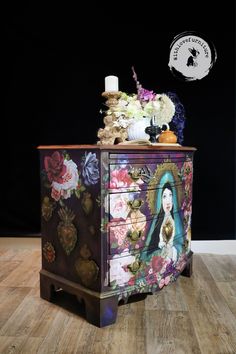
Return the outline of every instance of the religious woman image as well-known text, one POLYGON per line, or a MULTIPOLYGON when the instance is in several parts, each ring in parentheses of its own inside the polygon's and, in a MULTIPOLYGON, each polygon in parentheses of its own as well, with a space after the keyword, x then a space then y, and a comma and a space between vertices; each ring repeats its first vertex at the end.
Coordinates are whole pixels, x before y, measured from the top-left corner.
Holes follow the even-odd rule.
POLYGON ((146 245, 149 249, 147 253, 148 258, 159 252, 163 257, 172 259, 175 263, 182 250, 183 244, 183 230, 177 196, 176 186, 174 184, 174 180, 173 175, 169 172, 165 172, 159 184, 163 187, 156 190, 155 204, 155 208, 157 212, 157 217, 152 222, 146 241, 146 245))

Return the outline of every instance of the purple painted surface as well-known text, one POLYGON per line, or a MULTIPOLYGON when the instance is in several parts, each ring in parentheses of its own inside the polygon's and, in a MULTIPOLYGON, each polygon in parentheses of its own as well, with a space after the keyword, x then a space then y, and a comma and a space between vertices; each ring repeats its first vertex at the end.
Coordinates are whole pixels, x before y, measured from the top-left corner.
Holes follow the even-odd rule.
POLYGON ((190 251, 192 198, 192 182, 193 172, 192 161, 193 153, 168 152, 155 154, 110 154, 110 160, 108 184, 110 194, 105 204, 105 210, 108 214, 107 221, 108 239, 110 254, 114 254, 109 263, 109 284, 114 289, 119 288, 124 295, 129 290, 134 293, 149 289, 161 288, 176 279, 186 264, 187 256, 190 251), (157 223, 160 217, 159 208, 150 209, 150 200, 148 201, 147 195, 153 189, 153 203, 157 203, 157 196, 160 192, 164 184, 163 180, 169 179, 171 183, 171 187, 175 192, 175 203, 171 205, 173 229, 171 239, 163 244, 162 235, 154 234, 156 229, 152 227, 155 218, 157 223), (143 226, 141 238, 132 243, 127 236, 131 228, 136 229, 139 222, 143 226), (129 217, 134 212, 130 206, 134 200, 142 201, 137 217, 129 217), (151 242, 152 237, 156 237, 156 243, 151 242))
POLYGON ((99 269, 98 278, 88 287, 98 291, 113 289, 120 289, 122 294, 129 290, 134 293, 150 289, 158 289, 176 279, 176 275, 183 268, 190 250, 191 230, 192 192, 192 152, 164 151, 131 153, 127 151, 120 152, 95 150, 91 152, 85 149, 71 149, 67 151, 59 148, 55 155, 55 150, 41 150, 41 165, 42 207, 44 211, 42 218, 42 243, 50 242, 55 250, 55 260, 51 264, 43 257, 43 268, 65 277, 66 279, 81 283, 81 278, 77 274, 75 265, 79 259, 80 264, 86 264, 86 256, 81 257, 81 250, 85 244, 90 254, 88 258, 91 268, 95 263, 99 269), (160 217, 159 208, 155 207, 159 195, 163 187, 162 175, 168 172, 172 175, 171 186, 176 192, 182 191, 182 199, 173 204, 173 219, 180 218, 182 225, 182 234, 176 232, 168 246, 168 241, 165 248, 159 246, 162 235, 157 233, 157 224, 160 217), (173 274, 167 274, 166 270, 170 263, 173 268, 173 274), (69 237, 73 236, 75 241, 67 241, 66 231, 69 237), (156 240, 153 244, 151 240, 155 234, 156 240), (66 217, 69 220, 65 229, 65 221, 66 217), (64 208, 64 214, 59 212, 64 208), (140 203, 137 208, 134 204, 140 203), (153 191, 153 195, 148 194, 153 191))

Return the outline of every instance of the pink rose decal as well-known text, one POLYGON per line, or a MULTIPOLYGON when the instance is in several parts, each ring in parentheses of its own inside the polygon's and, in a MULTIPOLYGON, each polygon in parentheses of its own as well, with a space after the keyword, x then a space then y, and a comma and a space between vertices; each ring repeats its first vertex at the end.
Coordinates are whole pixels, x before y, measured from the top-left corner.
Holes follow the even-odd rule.
POLYGON ((184 254, 182 254, 178 260, 177 264, 176 265, 176 270, 178 271, 182 271, 186 265, 187 261, 187 256, 184 254))
POLYGON ((131 277, 133 278, 130 278, 129 282, 128 280, 128 285, 131 286, 133 286, 135 283, 135 277, 131 277))
POLYGON ((120 168, 122 169, 117 169, 111 172, 110 177, 110 183, 109 188, 113 189, 129 187, 133 182, 133 181, 129 175, 128 172, 128 170, 124 168, 120 168))
POLYGON ((160 272, 160 271, 164 265, 165 263, 165 259, 163 257, 159 256, 153 256, 152 259, 152 267, 155 272, 160 272))
POLYGON ((137 190, 141 190, 139 186, 144 183, 141 179, 140 179, 136 181, 132 180, 127 169, 128 168, 120 167, 122 168, 114 169, 114 170, 110 172, 110 179, 109 188, 112 189, 117 189, 128 188, 137 190))
MULTIPOLYGON (((117 222, 112 221, 112 225, 110 228, 110 237, 112 242, 117 242, 119 247, 123 245, 126 238, 127 234, 129 230, 129 225, 125 224, 120 225, 121 221, 122 220, 118 220, 117 222)), ((124 220, 123 221, 124 223, 124 220)))
POLYGON ((164 286, 169 284, 170 280, 170 276, 168 276, 166 277, 161 279, 159 283, 159 287, 160 289, 164 287, 164 286))
POLYGON ((128 215, 129 211, 129 208, 127 203, 128 199, 127 195, 126 197, 121 194, 111 194, 110 197, 110 213, 113 219, 114 218, 121 218, 126 219, 128 215))

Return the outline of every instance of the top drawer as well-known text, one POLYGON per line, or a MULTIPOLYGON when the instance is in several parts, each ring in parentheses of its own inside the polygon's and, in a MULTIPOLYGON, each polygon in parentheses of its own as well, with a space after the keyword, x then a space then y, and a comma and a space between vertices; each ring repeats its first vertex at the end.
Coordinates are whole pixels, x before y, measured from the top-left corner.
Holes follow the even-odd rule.
POLYGON ((129 152, 124 153, 118 152, 120 153, 109 152, 109 158, 110 162, 122 163, 122 161, 141 160, 147 161, 148 160, 162 160, 176 158, 176 159, 181 158, 186 158, 186 156, 192 156, 193 152, 191 151, 165 151, 161 150, 163 151, 149 152, 144 152, 146 153, 140 152, 131 153, 129 152))
POLYGON ((114 193, 122 191, 131 191, 144 190, 156 188, 161 188, 163 183, 162 179, 163 173, 168 173, 172 183, 179 183, 187 169, 192 169, 192 152, 160 152, 156 153, 124 153, 109 153, 109 178, 108 189, 110 193, 114 193))

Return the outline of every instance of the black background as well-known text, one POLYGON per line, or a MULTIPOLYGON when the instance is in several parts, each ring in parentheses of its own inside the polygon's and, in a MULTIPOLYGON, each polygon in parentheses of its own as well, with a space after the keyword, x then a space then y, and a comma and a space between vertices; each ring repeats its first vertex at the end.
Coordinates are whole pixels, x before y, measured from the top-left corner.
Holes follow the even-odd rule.
POLYGON ((170 3, 150 2, 103 3, 81 2, 81 8, 68 2, 60 3, 22 2, 15 5, 11 3, 5 11, 5 44, 2 50, 5 100, 5 115, 1 121, 1 169, 0 178, 1 192, 0 235, 28 236, 40 234, 40 201, 38 145, 49 144, 79 144, 96 143, 97 130, 104 125, 99 111, 105 100, 100 96, 104 89, 104 78, 108 75, 115 75, 119 77, 119 89, 130 93, 137 92, 130 68, 133 64, 144 88, 160 93, 169 91, 176 92, 185 107, 187 120, 184 135, 184 145, 195 146, 198 150, 195 155, 192 223, 193 239, 235 239, 235 13, 234 2, 228 2, 227 7, 219 4, 206 9, 204 4, 179 2, 174 6, 170 3), (198 81, 182 82, 173 77, 168 67, 170 45, 174 37, 184 31, 196 31, 205 35, 214 43, 218 57, 214 66, 208 76, 198 81))

